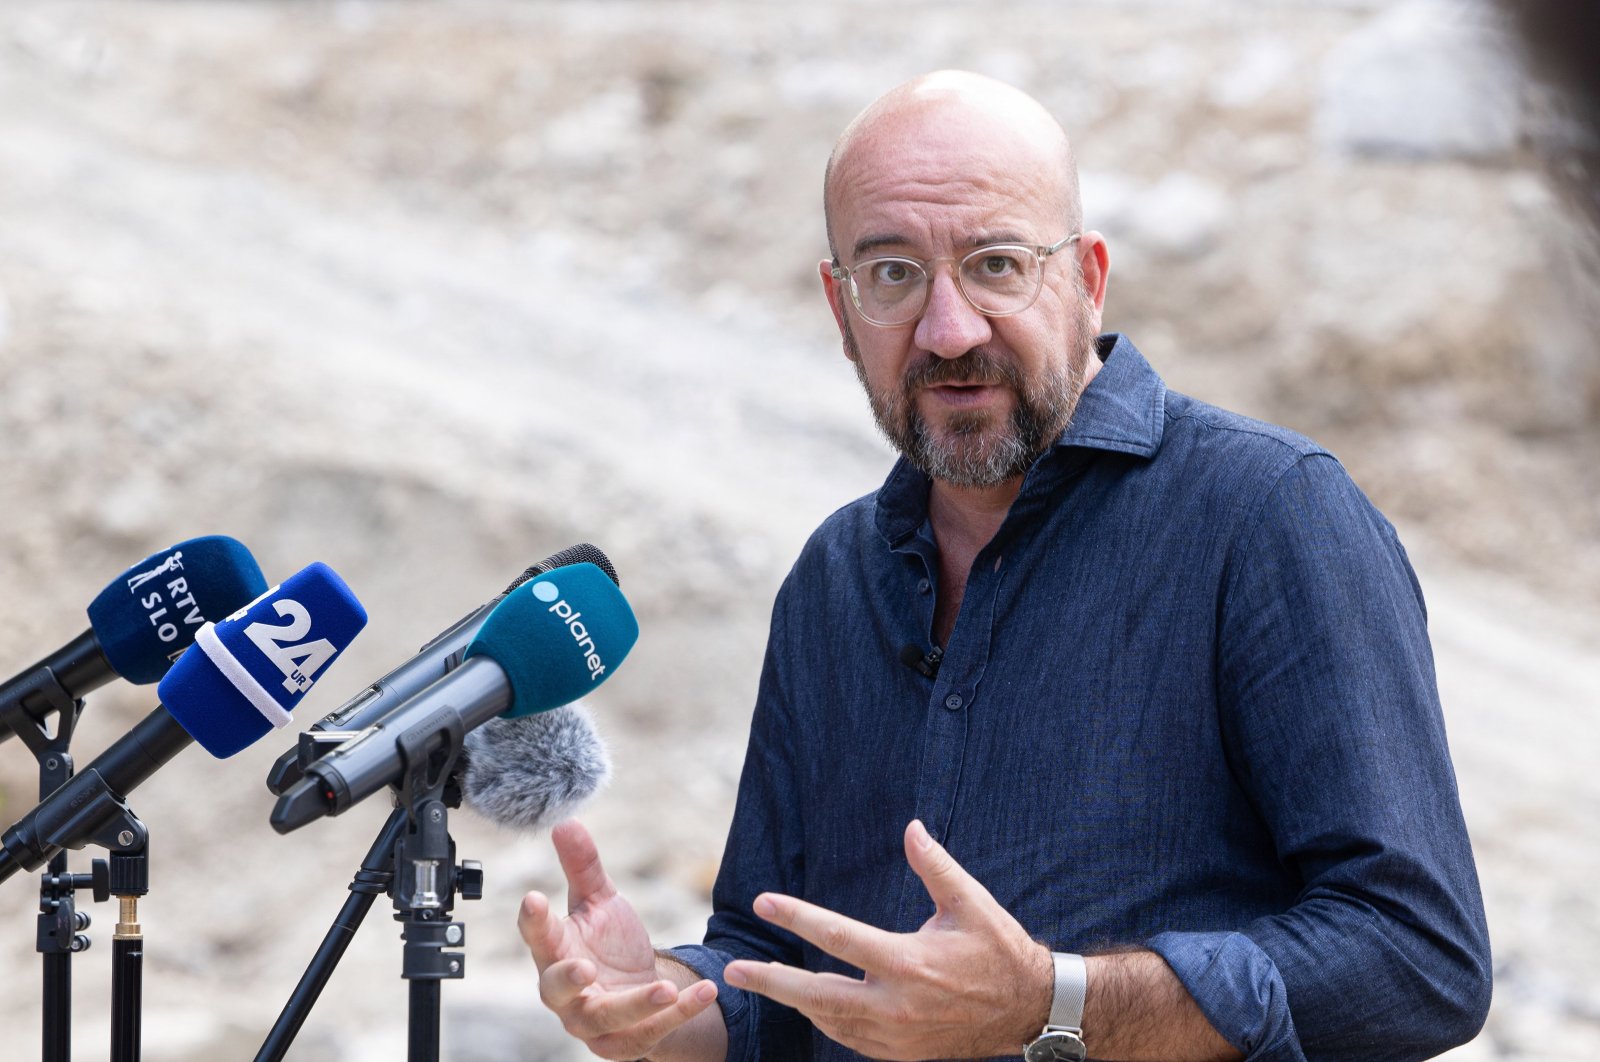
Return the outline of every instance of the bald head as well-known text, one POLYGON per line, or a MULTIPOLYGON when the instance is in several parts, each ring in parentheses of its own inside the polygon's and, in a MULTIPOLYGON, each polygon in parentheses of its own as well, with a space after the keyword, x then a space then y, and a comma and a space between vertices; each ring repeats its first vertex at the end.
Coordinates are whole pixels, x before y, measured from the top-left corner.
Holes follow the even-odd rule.
POLYGON ((900 84, 873 102, 845 128, 829 157, 824 180, 824 203, 829 249, 835 261, 842 261, 835 225, 842 197, 914 164, 919 174, 945 175, 957 184, 981 166, 1009 169, 1023 181, 1043 190, 1052 200, 1044 206, 1059 218, 1064 233, 1081 229, 1081 206, 1075 162, 1067 135, 1055 118, 1029 95, 993 79, 962 71, 937 71, 900 84))

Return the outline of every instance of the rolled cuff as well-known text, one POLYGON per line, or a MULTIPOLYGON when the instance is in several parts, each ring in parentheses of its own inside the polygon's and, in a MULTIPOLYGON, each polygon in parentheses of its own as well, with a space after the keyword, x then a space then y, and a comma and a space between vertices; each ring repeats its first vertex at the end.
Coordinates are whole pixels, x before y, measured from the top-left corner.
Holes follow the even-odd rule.
POLYGON ((1272 959, 1250 938, 1238 932, 1163 932, 1145 943, 1165 960, 1217 1032, 1246 1056, 1245 1062, 1306 1062, 1293 1022, 1283 981, 1272 959))
POLYGON ((716 1002, 721 1011, 728 1035, 727 1062, 756 1062, 760 1057, 759 1026, 757 1010, 751 992, 729 986, 724 978, 724 967, 736 957, 703 945, 682 945, 665 950, 669 954, 702 977, 715 983, 717 990, 716 1002))

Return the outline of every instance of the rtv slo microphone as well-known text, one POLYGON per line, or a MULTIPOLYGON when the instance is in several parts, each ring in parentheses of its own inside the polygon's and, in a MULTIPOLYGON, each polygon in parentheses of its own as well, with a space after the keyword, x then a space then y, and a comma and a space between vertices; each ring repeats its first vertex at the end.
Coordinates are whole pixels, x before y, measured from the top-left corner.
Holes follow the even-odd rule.
POLYGON ((0 686, 0 742, 14 735, 21 726, 41 727, 51 712, 60 709, 62 694, 70 703, 120 676, 138 685, 159 682, 205 622, 218 620, 260 595, 267 586, 257 562, 240 542, 222 535, 191 538, 144 559, 111 581, 88 606, 89 629, 0 686))
POLYGON ((315 680, 343 651, 366 623, 366 613, 346 584, 328 566, 315 562, 218 624, 204 624, 196 638, 196 650, 183 654, 157 687, 162 705, 4 833, 0 865, 0 882, 22 868, 34 870, 64 848, 77 849, 92 840, 113 845, 97 836, 118 811, 126 811, 123 798, 194 740, 218 757, 232 756, 276 726, 284 726, 315 680))
POLYGON ((637 639, 638 625, 625 598, 608 576, 593 564, 580 563, 553 570, 513 590, 493 609, 466 650, 463 663, 344 744, 306 766, 305 777, 280 796, 269 821, 278 832, 287 833, 325 815, 338 815, 377 790, 400 782, 410 758, 420 754, 425 743, 441 732, 468 733, 500 714, 515 718, 545 711, 575 701, 597 687, 619 666, 637 639))
POLYGON ((294 748, 281 755, 268 773, 267 789, 278 796, 304 776, 304 767, 319 753, 344 741, 337 732, 360 730, 380 720, 399 705, 420 693, 425 687, 459 665, 467 647, 477 635, 487 617, 508 594, 532 578, 567 565, 588 562, 600 567, 615 583, 618 579, 610 561, 600 549, 585 542, 566 548, 529 567, 499 595, 455 623, 422 647, 417 654, 379 679, 309 728, 294 748))

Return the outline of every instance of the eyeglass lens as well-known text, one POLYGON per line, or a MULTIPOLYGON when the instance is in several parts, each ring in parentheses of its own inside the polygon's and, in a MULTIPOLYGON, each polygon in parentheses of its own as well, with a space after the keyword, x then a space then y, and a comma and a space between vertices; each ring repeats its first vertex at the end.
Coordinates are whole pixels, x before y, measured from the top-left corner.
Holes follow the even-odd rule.
MULTIPOLYGON (((1001 246, 980 249, 962 258, 955 275, 965 297, 981 312, 998 315, 1012 314, 1026 308, 1036 296, 1043 273, 1039 256, 1032 248, 1001 246)), ((921 313, 927 297, 929 283, 927 270, 916 261, 900 258, 882 258, 859 264, 852 272, 860 311, 871 320, 887 324, 905 323, 921 313)))

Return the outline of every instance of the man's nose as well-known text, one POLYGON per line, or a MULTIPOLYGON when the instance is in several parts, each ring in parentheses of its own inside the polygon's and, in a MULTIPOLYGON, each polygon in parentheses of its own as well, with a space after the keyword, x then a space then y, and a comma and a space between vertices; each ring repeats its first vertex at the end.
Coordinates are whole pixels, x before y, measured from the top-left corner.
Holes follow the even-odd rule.
POLYGON ((914 333, 914 340, 918 346, 942 358, 956 359, 993 338, 989 318, 975 310, 960 292, 952 272, 939 268, 933 274, 927 302, 914 333))

